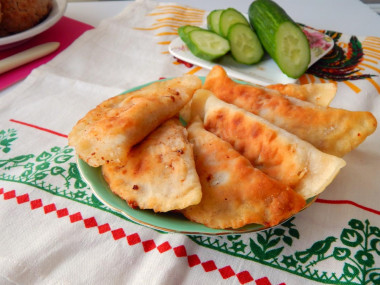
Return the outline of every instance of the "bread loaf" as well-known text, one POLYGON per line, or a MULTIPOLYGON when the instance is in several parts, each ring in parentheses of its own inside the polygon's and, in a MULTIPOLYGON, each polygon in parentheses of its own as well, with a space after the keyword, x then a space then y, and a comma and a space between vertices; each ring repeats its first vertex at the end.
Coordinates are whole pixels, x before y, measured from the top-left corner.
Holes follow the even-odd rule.
POLYGON ((0 0, 0 37, 10 35, 24 31, 33 27, 39 23, 47 17, 50 12, 52 8, 52 0, 0 0))

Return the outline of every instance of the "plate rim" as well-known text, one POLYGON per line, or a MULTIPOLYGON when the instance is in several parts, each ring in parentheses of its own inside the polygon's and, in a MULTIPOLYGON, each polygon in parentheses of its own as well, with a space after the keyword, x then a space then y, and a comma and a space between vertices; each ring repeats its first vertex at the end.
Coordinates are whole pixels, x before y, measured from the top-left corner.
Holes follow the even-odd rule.
MULTIPOLYGON (((102 195, 96 188, 100 186, 94 186, 94 182, 89 179, 85 172, 89 169, 92 171, 101 171, 100 169, 89 166, 86 162, 79 158, 79 156, 76 156, 77 160, 78 169, 82 177, 86 182, 89 186, 92 192, 98 200, 108 207, 117 212, 121 214, 127 218, 140 225, 167 233, 173 233, 189 235, 220 236, 224 235, 239 234, 247 233, 256 232, 264 230, 268 228, 263 226, 261 227, 245 230, 244 228, 238 229, 217 229, 209 228, 201 224, 193 222, 184 218, 182 219, 196 226, 206 227, 208 231, 193 230, 178 230, 171 228, 164 227, 146 222, 141 220, 130 214, 124 210, 107 201, 102 195)), ((113 198, 118 199, 125 203, 125 207, 129 207, 126 202, 119 197, 115 194, 107 187, 106 188, 107 194, 112 196, 113 198)), ((138 209, 138 211, 149 211, 151 210, 146 210, 138 209)), ((159 215, 162 213, 157 213, 151 212, 155 215, 159 215)), ((97 179, 104 179, 102 176, 97 179)), ((253 226, 256 224, 246 225, 249 226, 253 226)), ((133 211, 132 207, 130 211, 133 211)))

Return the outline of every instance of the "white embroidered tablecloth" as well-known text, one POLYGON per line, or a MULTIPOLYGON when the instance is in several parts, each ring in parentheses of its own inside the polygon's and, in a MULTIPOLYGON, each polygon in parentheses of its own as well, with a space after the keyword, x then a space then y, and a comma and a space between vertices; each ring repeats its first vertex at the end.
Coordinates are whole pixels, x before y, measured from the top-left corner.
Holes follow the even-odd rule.
MULTIPOLYGON (((130 88, 166 77, 173 77, 188 73, 205 76, 208 71, 171 57, 167 46, 176 36, 176 29, 184 23, 202 25, 206 11, 173 3, 162 3, 147 1, 136 1, 129 4, 118 16, 104 21, 95 29, 88 31, 46 65, 41 66, 13 90, 0 97, 0 284, 243 284, 272 285, 283 284, 380 284, 380 174, 380 130, 375 131, 361 146, 344 157, 347 165, 333 182, 312 206, 278 227, 260 232, 225 236, 203 236, 162 233, 135 223, 101 203, 78 172, 74 150, 67 145, 67 135, 75 123, 88 111, 104 100, 130 88)), ((336 42, 334 65, 327 59, 319 63, 300 79, 300 83, 333 81, 338 83, 338 93, 331 106, 353 110, 370 110, 380 121, 380 38, 360 35, 353 36, 325 30, 336 42)))

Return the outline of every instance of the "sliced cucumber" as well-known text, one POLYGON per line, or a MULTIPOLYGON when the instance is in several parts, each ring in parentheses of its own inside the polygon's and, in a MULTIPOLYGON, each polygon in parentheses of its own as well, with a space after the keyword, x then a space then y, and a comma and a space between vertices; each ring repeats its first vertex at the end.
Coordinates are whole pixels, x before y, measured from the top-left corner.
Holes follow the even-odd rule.
POLYGON ((231 49, 231 54, 236 61, 241 63, 250 65, 259 62, 262 58, 264 54, 264 51, 260 42, 257 36, 254 31, 250 27, 242 23, 238 23, 231 26, 228 33, 228 39, 230 43, 231 49))
POLYGON ((241 23, 250 26, 249 22, 248 21, 245 17, 245 16, 235 9, 233 8, 228 8, 223 11, 220 16, 220 21, 219 25, 220 31, 220 35, 227 37, 229 29, 231 26, 237 23, 241 23))
POLYGON ((219 27, 221 13, 224 11, 221 9, 217 9, 219 10, 213 10, 207 17, 207 25, 208 29, 218 34, 220 34, 220 25, 219 27))
POLYGON ((187 25, 183 26, 182 25, 179 29, 178 27, 178 34, 183 41, 187 44, 188 44, 189 40, 188 34, 192 31, 195 30, 200 30, 201 28, 197 26, 187 25))
POLYGON ((228 40, 213 32, 201 29, 203 30, 195 30, 191 31, 188 35, 189 39, 188 47, 193 54, 198 57, 203 59, 212 61, 224 55, 230 51, 230 45, 228 40))
POLYGON ((287 14, 278 4, 270 0, 256 0, 249 6, 249 19, 257 34, 264 48, 277 64, 284 74, 293 78, 298 78, 306 71, 310 62, 310 47, 307 38, 301 29, 287 14))

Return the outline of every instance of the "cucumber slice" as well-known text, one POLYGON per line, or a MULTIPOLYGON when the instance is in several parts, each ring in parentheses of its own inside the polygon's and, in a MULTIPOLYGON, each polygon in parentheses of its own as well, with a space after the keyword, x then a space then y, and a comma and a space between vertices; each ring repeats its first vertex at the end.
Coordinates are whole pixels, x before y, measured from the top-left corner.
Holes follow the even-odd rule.
POLYGON ((310 62, 310 47, 307 38, 301 29, 287 14, 278 4, 270 0, 256 0, 249 6, 249 19, 257 34, 264 48, 277 64, 284 74, 293 78, 298 78, 305 73, 310 62))
POLYGON ((249 22, 248 21, 245 17, 245 16, 235 9, 233 8, 228 8, 223 11, 220 16, 220 22, 219 26, 220 30, 220 35, 227 37, 229 29, 231 26, 237 23, 241 23, 250 26, 249 22))
POLYGON ((198 57, 207 60, 211 61, 221 57, 230 51, 230 45, 228 40, 213 32, 205 30, 194 30, 188 34, 189 38, 188 47, 193 54, 198 57))
POLYGON ((188 45, 189 39, 188 35, 191 31, 196 30, 201 30, 201 28, 197 26, 187 25, 183 26, 182 25, 179 29, 178 27, 178 34, 181 39, 188 45))
POLYGON ((234 59, 238 62, 250 65, 259 62, 262 58, 264 54, 264 51, 258 38, 254 31, 250 27, 242 23, 238 23, 231 26, 228 33, 228 39, 230 43, 231 49, 231 54, 234 59))
POLYGON ((221 13, 224 11, 221 9, 217 9, 219 10, 213 10, 207 17, 207 25, 208 29, 218 34, 220 34, 220 28, 219 26, 221 13))

